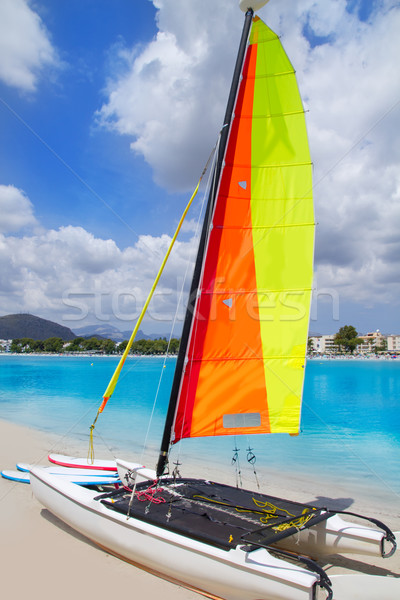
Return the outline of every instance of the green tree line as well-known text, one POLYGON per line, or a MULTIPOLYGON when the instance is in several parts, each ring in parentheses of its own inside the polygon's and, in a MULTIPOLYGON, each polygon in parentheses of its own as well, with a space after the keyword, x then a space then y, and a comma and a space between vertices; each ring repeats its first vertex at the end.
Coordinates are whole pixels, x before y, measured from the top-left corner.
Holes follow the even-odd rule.
MULTIPOLYGON (((126 340, 119 344, 110 339, 104 339, 100 340, 94 337, 87 339, 82 337, 78 337, 67 343, 58 337, 51 337, 45 340, 34 340, 27 337, 13 340, 10 347, 10 351, 16 353, 30 353, 34 352, 53 353, 79 353, 122 354, 126 348, 128 341, 126 340)), ((130 352, 133 354, 142 354, 146 355, 163 354, 167 353, 168 341, 164 338, 153 340, 142 340, 134 341, 130 352)), ((175 354, 178 352, 180 340, 176 338, 171 338, 169 349, 169 354, 175 354)))

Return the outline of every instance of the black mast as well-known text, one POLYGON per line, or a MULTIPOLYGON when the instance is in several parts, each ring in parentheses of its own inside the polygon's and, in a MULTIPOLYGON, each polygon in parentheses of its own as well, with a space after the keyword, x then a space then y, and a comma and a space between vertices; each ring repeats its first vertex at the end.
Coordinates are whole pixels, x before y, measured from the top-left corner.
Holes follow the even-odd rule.
POLYGON ((241 75, 253 13, 253 9, 249 9, 246 14, 229 96, 220 140, 218 155, 215 167, 213 180, 218 183, 211 189, 207 204, 192 281, 188 303, 184 322, 179 350, 171 392, 170 399, 157 467, 157 478, 163 474, 167 460, 172 431, 184 363, 193 316, 196 298, 200 279, 209 221, 213 209, 228 138, 229 130, 241 75))

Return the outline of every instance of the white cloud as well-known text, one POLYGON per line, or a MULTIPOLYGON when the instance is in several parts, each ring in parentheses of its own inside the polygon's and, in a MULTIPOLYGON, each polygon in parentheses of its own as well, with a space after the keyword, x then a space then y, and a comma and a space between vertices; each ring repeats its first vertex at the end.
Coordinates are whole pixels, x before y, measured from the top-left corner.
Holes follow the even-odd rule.
MULTIPOLYGON (((260 11, 260 16, 281 35, 284 46, 296 69, 306 108, 312 156, 315 167, 315 197, 318 226, 317 237, 316 268, 320 287, 337 287, 342 297, 370 303, 372 292, 382 301, 398 303, 399 293, 396 272, 400 272, 400 260, 396 235, 399 221, 399 170, 400 148, 398 143, 400 83, 398 72, 400 9, 397 2, 386 0, 369 7, 368 19, 362 21, 357 14, 362 5, 353 5, 354 12, 349 11, 349 3, 344 0, 299 0, 298 2, 270 3, 260 11)), ((125 52, 126 71, 108 84, 108 98, 98 115, 103 123, 132 138, 132 149, 142 154, 153 169, 157 181, 168 189, 190 188, 196 180, 221 124, 242 22, 236 3, 231 1, 152 0, 156 7, 159 35, 146 46, 125 52)))
MULTIPOLYGON (((141 236, 135 245, 122 250, 118 248, 114 241, 96 238, 81 227, 68 226, 34 235, 20 237, 0 235, 0 302, 3 313, 28 312, 56 321, 72 328, 82 326, 88 321, 110 322, 123 330, 129 329, 139 314, 149 292, 171 239, 167 234, 159 237, 141 236)), ((192 264, 194 256, 194 245, 192 240, 188 242, 177 242, 146 317, 148 328, 155 331, 166 331, 175 311, 176 299, 187 266, 192 264)))
POLYGON ((37 225, 36 217, 34 217, 32 204, 23 191, 11 185, 0 185, 0 233, 6 233, 17 232, 23 228, 30 227, 37 225))
POLYGON ((44 68, 53 67, 58 64, 57 54, 49 39, 49 35, 40 17, 29 5, 28 0, 1 0, 0 5, 0 79, 6 84, 24 91, 32 92, 36 89, 38 78, 44 68))
POLYGON ((198 231, 200 231, 201 223, 199 225, 199 220, 197 219, 191 218, 193 219, 186 218, 182 225, 181 229, 182 233, 194 233, 198 231))
MULTIPOLYGON (((154 171, 155 178, 158 183, 171 190, 190 189, 198 178, 213 145, 222 122, 229 81, 235 58, 235 36, 229 29, 233 14, 238 12, 237 6, 204 0, 200 3, 179 0, 173 3, 157 1, 159 33, 146 47, 121 52, 119 57, 125 60, 126 68, 125 73, 108 84, 108 99, 99 112, 97 117, 101 123, 133 138, 131 146, 134 151, 143 155, 154 171)), ((234 27, 236 37, 240 36, 241 20, 234 27)))
POLYGON ((396 139, 400 118, 399 104, 400 92, 400 79, 395 75, 400 46, 397 32, 400 25, 400 10, 394 9, 375 14, 370 24, 361 23, 350 17, 344 34, 336 34, 337 42, 315 48, 310 54, 305 82, 310 109, 309 132, 315 163, 315 191, 317 219, 319 223, 317 230, 316 263, 319 282, 324 286, 334 284, 343 298, 349 298, 362 304, 371 305, 376 301, 398 303, 400 288, 398 273, 400 269, 400 257, 393 240, 400 224, 400 205, 399 200, 400 180, 399 169, 400 151, 396 139))

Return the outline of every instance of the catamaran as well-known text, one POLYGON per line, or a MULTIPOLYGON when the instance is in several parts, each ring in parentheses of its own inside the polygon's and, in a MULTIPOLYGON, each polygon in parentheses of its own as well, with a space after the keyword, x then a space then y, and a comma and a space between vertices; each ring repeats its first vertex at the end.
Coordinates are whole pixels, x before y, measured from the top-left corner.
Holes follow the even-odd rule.
MULTIPOLYGON (((296 436, 299 430, 313 268, 314 225, 311 164, 304 111, 293 68, 277 36, 255 13, 266 1, 241 0, 240 6, 246 15, 224 121, 221 130, 172 389, 156 470, 122 460, 116 462, 125 486, 101 491, 94 486, 82 487, 38 467, 31 470, 30 477, 34 495, 51 512, 109 552, 158 575, 210 597, 231 600, 286 600, 393 599, 396 579, 363 575, 340 575, 330 578, 316 561, 325 555, 345 552, 388 557, 396 550, 395 536, 387 526, 372 518, 368 525, 345 519, 336 511, 198 478, 183 478, 169 467, 170 449, 182 439, 209 436, 287 433, 296 436)), ((115 386, 125 355, 105 395, 101 413, 115 386)))

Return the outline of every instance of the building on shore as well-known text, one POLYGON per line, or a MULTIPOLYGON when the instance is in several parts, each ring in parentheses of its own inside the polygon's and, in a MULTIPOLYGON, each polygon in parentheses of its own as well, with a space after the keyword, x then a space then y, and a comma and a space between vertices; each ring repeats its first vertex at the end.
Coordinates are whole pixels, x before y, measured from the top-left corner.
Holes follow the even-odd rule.
POLYGON ((388 352, 395 353, 400 353, 400 335, 388 335, 387 338, 387 348, 388 352))
POLYGON ((320 336, 311 336, 310 339, 312 343, 312 351, 319 354, 333 354, 337 352, 338 348, 334 342, 334 335, 322 335, 320 336))
POLYGON ((11 339, 0 339, 0 352, 9 352, 10 350, 11 345, 12 341, 11 339))
POLYGON ((361 353, 370 353, 376 350, 384 351, 387 347, 386 336, 382 334, 378 329, 374 332, 370 332, 365 335, 358 336, 365 341, 357 347, 357 351, 361 353))
MULTIPOLYGON (((378 329, 374 332, 370 332, 366 334, 360 334, 358 337, 364 341, 355 349, 355 354, 367 355, 378 352, 392 354, 400 354, 400 335, 388 335, 382 334, 378 329)), ((335 335, 318 335, 309 337, 309 354, 330 355, 339 353, 339 349, 334 340, 335 335)))

